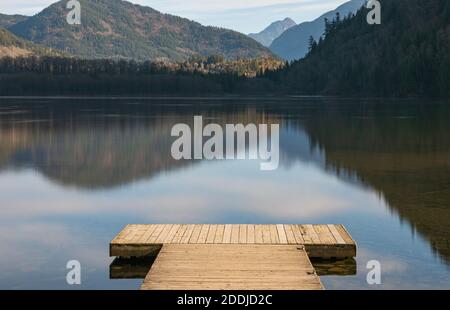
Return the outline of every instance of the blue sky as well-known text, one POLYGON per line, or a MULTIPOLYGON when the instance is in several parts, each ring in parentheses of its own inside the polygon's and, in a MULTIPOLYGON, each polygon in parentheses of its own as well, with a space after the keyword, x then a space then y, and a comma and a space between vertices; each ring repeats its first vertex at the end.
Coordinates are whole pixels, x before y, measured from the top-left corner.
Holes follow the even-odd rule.
MULTIPOLYGON (((253 32, 258 32, 266 27, 272 22, 289 16, 297 22, 301 22, 314 19, 323 13, 335 8, 348 0, 182 0, 132 0, 131 2, 143 5, 149 6, 162 12, 173 14, 189 18, 197 21, 205 25, 213 25, 232 29, 246 33, 253 32)), ((0 0, 0 12, 6 14, 17 14, 32 15, 38 12, 50 4, 56 2, 56 0, 0 0)))

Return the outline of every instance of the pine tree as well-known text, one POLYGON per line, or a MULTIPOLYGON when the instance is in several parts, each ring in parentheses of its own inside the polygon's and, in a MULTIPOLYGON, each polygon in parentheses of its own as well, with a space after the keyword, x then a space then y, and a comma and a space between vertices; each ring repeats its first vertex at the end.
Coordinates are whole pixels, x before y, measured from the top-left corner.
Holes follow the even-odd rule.
POLYGON ((310 35, 308 42, 308 48, 310 53, 317 47, 317 43, 312 35, 311 37, 310 35))

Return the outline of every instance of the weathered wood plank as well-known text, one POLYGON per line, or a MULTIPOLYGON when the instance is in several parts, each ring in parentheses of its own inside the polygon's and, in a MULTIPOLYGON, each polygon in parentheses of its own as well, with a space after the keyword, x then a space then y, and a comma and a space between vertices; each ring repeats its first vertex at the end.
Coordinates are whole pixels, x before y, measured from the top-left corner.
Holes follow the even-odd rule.
POLYGON ((302 233, 303 236, 306 242, 307 238, 308 239, 312 241, 309 243, 317 244, 321 244, 321 241, 314 228, 313 225, 303 225, 299 226, 303 229, 302 233), (305 233, 304 235, 303 233, 304 231, 305 233))
POLYGON ((217 232, 216 230, 216 235, 214 241, 215 244, 222 244, 223 242, 224 235, 225 225, 218 225, 217 232))
POLYGON ((315 224, 314 229, 319 237, 320 242, 323 244, 335 244, 337 243, 335 238, 334 238, 327 225, 316 225, 315 224))
POLYGON ((288 244, 297 244, 297 241, 295 237, 292 225, 284 225, 284 227, 286 235, 286 240, 288 244))
POLYGON ((225 226, 223 242, 224 244, 228 244, 231 243, 231 238, 232 226, 234 225, 230 225, 229 224, 225 225, 225 226))
POLYGON ((247 243, 250 244, 255 244, 255 225, 253 225, 251 224, 247 226, 247 243))
POLYGON ((170 231, 173 226, 173 224, 167 224, 169 225, 165 225, 165 226, 160 234, 156 240, 156 243, 163 244, 163 243, 170 231))
POLYGON ((349 233, 347 231, 343 225, 335 225, 335 227, 336 229, 347 244, 355 244, 355 242, 351 237, 349 233))
POLYGON ((197 243, 204 244, 202 243, 206 243, 207 236, 209 231, 210 225, 202 225, 200 232, 199 239, 198 237, 197 243))
POLYGON ((264 243, 263 238, 263 226, 261 225, 255 225, 255 242, 256 244, 260 244, 264 243))
POLYGON ((208 234, 206 239, 206 243, 209 244, 214 244, 215 237, 218 225, 210 225, 208 234))
POLYGON ((172 241, 172 243, 177 244, 181 243, 183 236, 187 230, 188 229, 188 225, 181 225, 174 237, 172 241))
POLYGON ((151 236, 156 227, 157 226, 147 226, 147 228, 144 233, 141 237, 142 238, 139 238, 137 242, 140 243, 146 243, 147 241, 151 236))
POLYGON ((290 225, 294 234, 295 239, 298 245, 299 244, 304 244, 305 242, 305 241, 300 230, 299 225, 290 225))
POLYGON ((181 244, 185 244, 189 243, 189 241, 192 235, 193 231, 195 227, 195 225, 191 225, 193 224, 189 225, 188 224, 186 231, 183 235, 180 242, 181 244))
POLYGON ((172 241, 175 235, 180 227, 180 225, 173 225, 166 236, 162 243, 172 243, 172 241))
POLYGON ((278 234, 277 230, 276 225, 269 225, 270 233, 270 237, 272 245, 273 244, 279 244, 280 242, 278 235, 278 234))
POLYGON ((270 227, 269 225, 263 225, 263 240, 264 244, 271 244, 271 240, 270 227))
POLYGON ((189 243, 192 244, 198 243, 197 242, 199 238, 202 226, 203 225, 195 225, 194 229, 189 240, 189 243))
POLYGON ((288 243, 286 234, 284 226, 279 224, 280 225, 276 225, 278 235, 278 239, 280 244, 286 244, 288 243))
POLYGON ((239 225, 232 225, 231 236, 231 243, 234 244, 238 244, 239 242, 239 225))
POLYGON ((160 248, 162 244, 189 244, 194 245, 199 244, 281 244, 304 245, 310 257, 334 258, 356 257, 356 243, 351 237, 343 225, 233 225, 229 224, 213 225, 187 225, 167 224, 141 225, 133 224, 125 227, 110 243, 110 256, 139 256, 151 253, 160 248))
POLYGON ((157 226, 151 236, 148 240, 147 242, 150 243, 156 243, 157 240, 159 236, 163 230, 167 225, 155 225, 157 226))
POLYGON ((282 289, 295 290, 321 290, 323 287, 305 251, 298 250, 296 246, 282 245, 251 245, 247 244, 237 245, 180 245, 164 245, 140 288, 144 290, 278 290, 282 289))
POLYGON ((239 225, 239 243, 242 244, 246 244, 247 242, 247 225, 239 225))
POLYGON ((330 231, 335 239, 338 245, 339 244, 343 244, 347 243, 345 241, 339 233, 336 228, 335 225, 327 225, 330 231))

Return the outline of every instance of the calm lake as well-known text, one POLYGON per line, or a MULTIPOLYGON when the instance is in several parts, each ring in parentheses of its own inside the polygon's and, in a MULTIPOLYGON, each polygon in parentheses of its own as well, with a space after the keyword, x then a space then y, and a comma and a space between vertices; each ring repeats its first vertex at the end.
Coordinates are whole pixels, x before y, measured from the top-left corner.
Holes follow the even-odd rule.
POLYGON ((0 99, 0 289, 138 289, 142 279, 110 279, 109 241, 128 223, 255 223, 344 224, 358 244, 357 261, 315 263, 328 271, 322 279, 326 289, 450 289, 450 104, 424 101, 360 100, 306 98, 262 99, 258 98, 138 99, 0 99), (231 123, 280 124, 280 167, 274 171, 260 171, 259 161, 249 160, 224 161, 177 161, 172 159, 170 149, 175 138, 170 135, 172 126, 178 123, 192 124, 194 115, 202 115, 204 121, 223 125, 231 123), (72 287, 66 283, 66 262, 76 259, 82 265, 82 286, 72 287), (382 285, 368 286, 366 263, 371 260, 379 260, 382 270, 382 285))

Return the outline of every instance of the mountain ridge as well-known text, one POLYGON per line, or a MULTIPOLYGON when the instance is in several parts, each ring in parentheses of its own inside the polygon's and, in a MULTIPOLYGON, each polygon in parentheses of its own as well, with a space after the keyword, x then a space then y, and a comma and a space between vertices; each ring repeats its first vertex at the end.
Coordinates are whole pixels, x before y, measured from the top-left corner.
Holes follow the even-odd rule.
POLYGON ((4 28, 6 29, 13 25, 23 21, 29 18, 28 16, 21 15, 17 14, 13 15, 9 15, 0 13, 0 28, 4 28))
POLYGON ((7 30, 0 27, 0 59, 4 57, 10 57, 14 58, 18 57, 37 56, 61 56, 64 54, 57 51, 37 45, 31 42, 16 36, 7 30))
POLYGON ((285 31, 277 38, 273 42, 269 47, 272 52, 286 60, 290 61, 302 58, 308 53, 308 42, 311 35, 317 42, 323 34, 325 29, 325 24, 324 19, 326 18, 332 20, 338 11, 342 17, 346 16, 350 13, 354 13, 363 5, 366 0, 350 0, 331 11, 324 13, 319 17, 312 21, 301 23, 285 31))
POLYGON ((260 56, 274 56, 268 49, 243 34, 230 30, 202 25, 196 22, 176 16, 161 13, 149 7, 143 6, 120 0, 79 0, 81 4, 81 25, 67 25, 66 18, 67 10, 65 1, 56 2, 35 15, 10 27, 9 30, 16 35, 45 46, 64 51, 81 58, 121 58, 141 60, 186 60, 195 55, 223 55, 226 59, 262 57, 260 56))
POLYGON ((423 1, 419 0, 384 0, 381 7, 382 24, 370 26, 367 22, 368 9, 362 7, 353 18, 343 19, 338 23, 329 26, 326 37, 315 45, 305 58, 291 63, 287 68, 275 73, 276 81, 292 92, 303 94, 391 97, 450 97, 450 2, 446 0, 423 1))
POLYGON ((288 17, 283 20, 276 21, 272 23, 262 31, 258 33, 250 33, 248 36, 250 37, 267 47, 269 47, 275 39, 279 37, 282 33, 298 24, 290 18, 288 17))

